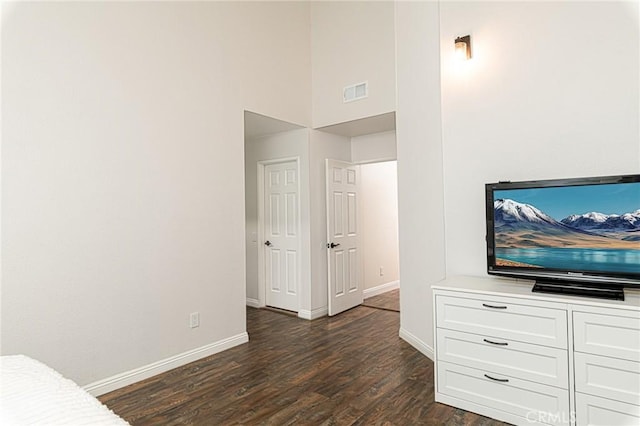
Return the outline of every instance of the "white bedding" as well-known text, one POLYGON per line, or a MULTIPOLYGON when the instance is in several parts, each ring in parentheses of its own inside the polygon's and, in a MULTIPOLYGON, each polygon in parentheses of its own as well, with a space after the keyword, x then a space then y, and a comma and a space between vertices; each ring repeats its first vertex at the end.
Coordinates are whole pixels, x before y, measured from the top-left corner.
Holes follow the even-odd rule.
POLYGON ((24 355, 0 356, 0 425, 6 426, 39 425, 45 426, 115 425, 124 426, 128 424, 87 392, 49 367, 24 355))

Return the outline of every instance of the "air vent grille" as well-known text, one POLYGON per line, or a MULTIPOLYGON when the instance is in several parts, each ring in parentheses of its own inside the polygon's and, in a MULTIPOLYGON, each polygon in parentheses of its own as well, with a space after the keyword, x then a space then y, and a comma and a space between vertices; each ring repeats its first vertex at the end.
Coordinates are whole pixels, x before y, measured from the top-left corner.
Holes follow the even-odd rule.
POLYGON ((354 101, 362 99, 368 97, 368 82, 362 82, 356 84, 344 87, 343 92, 343 102, 345 103, 354 101))

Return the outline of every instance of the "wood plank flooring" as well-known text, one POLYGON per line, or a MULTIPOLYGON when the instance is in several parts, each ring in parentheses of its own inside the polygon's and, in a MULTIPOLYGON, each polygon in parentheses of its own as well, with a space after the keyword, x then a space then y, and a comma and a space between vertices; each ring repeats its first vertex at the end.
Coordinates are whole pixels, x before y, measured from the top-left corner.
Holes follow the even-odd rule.
POLYGON ((250 342, 104 395, 98 399, 133 425, 383 425, 471 425, 494 426, 503 423, 434 402, 433 363, 398 337, 399 313, 361 306, 336 316, 309 321, 266 310, 247 308, 247 324, 250 342))
POLYGON ((374 308, 383 309, 400 312, 400 306, 399 299, 400 289, 395 289, 381 294, 364 299, 363 306, 374 307, 374 308))

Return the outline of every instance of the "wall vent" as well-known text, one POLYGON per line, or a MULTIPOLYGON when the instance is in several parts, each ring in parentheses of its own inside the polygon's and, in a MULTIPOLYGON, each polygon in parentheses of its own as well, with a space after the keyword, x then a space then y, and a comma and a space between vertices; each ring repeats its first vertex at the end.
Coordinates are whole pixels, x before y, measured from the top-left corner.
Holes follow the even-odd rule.
POLYGON ((344 87, 343 92, 343 102, 345 103, 354 101, 362 99, 368 97, 368 83, 367 81, 344 87))

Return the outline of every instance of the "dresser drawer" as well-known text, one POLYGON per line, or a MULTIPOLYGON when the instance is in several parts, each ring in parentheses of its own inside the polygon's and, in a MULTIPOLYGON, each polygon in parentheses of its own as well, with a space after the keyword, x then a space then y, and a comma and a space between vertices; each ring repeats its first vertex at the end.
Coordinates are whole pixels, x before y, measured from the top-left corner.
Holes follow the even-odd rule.
POLYGON ((438 373, 437 392, 473 403, 489 407, 522 418, 521 424, 527 424, 535 421, 551 424, 562 424, 570 418, 569 399, 569 394, 567 390, 523 380, 490 372, 448 363, 443 361, 438 361, 438 373), (501 382, 488 378, 487 376, 506 381, 501 382))
POLYGON ((566 350, 508 340, 492 336, 484 336, 443 329, 439 329, 437 335, 437 361, 445 361, 478 369, 492 371, 497 373, 567 389, 569 380, 568 375, 568 355, 566 350))
POLYGON ((584 394, 578 392, 576 395, 576 422, 577 426, 636 426, 640 425, 640 406, 584 394))
POLYGON ((489 298, 477 299, 470 299, 436 295, 436 327, 484 335, 497 336, 505 339, 566 349, 567 345, 567 318, 565 310, 511 303, 505 303, 505 298, 493 300, 489 298))
POLYGON ((640 362, 640 313, 628 313, 628 316, 616 315, 609 315, 587 312, 573 312, 574 330, 574 347, 575 351, 619 358, 640 362))
POLYGON ((576 391, 604 397, 640 406, 640 363, 637 362, 574 352, 576 391))

